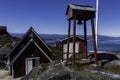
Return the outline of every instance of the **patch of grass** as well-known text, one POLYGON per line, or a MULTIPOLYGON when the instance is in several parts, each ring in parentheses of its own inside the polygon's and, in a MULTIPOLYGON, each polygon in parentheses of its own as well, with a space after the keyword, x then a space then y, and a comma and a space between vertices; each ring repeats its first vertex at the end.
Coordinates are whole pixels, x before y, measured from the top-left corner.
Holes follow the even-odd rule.
POLYGON ((57 40, 54 38, 45 38, 45 40, 57 40))
POLYGON ((16 44, 13 44, 19 41, 19 39, 15 37, 13 37, 9 34, 1 34, 0 37, 0 46, 1 44, 0 48, 5 47, 12 47, 16 44))
POLYGON ((73 66, 71 65, 67 65, 68 68, 73 71, 79 72, 82 77, 86 78, 86 80, 98 80, 99 76, 96 74, 90 72, 89 69, 91 68, 90 64, 91 66, 92 62, 88 63, 84 63, 84 64, 77 63, 73 66))
POLYGON ((53 55, 52 59, 55 60, 61 60, 62 58, 62 49, 50 46, 51 51, 52 49, 53 55))
POLYGON ((101 69, 107 72, 115 74, 120 74, 120 66, 118 65, 113 65, 109 66, 102 66, 101 69))
MULTIPOLYGON (((92 64, 92 62, 88 63, 75 63, 75 65, 73 66, 71 61, 67 62, 72 64, 65 65, 68 67, 73 70, 78 71, 78 72, 83 71, 90 68, 90 64, 92 64)), ((77 62, 77 61, 76 60, 76 62, 77 62)))

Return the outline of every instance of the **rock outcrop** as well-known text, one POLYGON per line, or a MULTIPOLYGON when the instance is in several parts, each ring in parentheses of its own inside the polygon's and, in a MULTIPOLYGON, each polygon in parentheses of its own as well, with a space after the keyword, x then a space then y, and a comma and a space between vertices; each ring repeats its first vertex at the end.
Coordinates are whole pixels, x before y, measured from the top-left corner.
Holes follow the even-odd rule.
POLYGON ((99 71, 93 70, 92 71, 88 69, 83 70, 79 72, 80 71, 75 72, 77 71, 72 70, 66 66, 65 66, 61 63, 57 61, 56 63, 56 61, 48 64, 42 64, 33 68, 31 72, 27 75, 22 78, 21 80, 109 80, 107 79, 112 80, 120 80, 120 76, 118 73, 117 78, 115 74, 111 74, 103 71, 99 71))
POLYGON ((49 64, 41 64, 41 65, 34 68, 29 74, 25 76, 22 80, 86 80, 84 79, 83 79, 79 73, 70 71, 66 68, 59 62, 53 62, 49 64))
POLYGON ((0 66, 5 64, 6 60, 5 56, 9 54, 11 50, 15 45, 18 41, 19 39, 10 35, 7 31, 7 27, 3 26, 1 27, 0 25, 0 66))

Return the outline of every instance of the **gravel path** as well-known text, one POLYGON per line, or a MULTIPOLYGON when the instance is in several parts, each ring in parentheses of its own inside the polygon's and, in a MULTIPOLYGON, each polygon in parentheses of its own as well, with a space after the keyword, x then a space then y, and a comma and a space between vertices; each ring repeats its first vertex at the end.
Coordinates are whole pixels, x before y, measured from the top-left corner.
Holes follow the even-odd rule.
POLYGON ((0 69, 0 80, 19 80, 22 78, 15 78, 13 79, 12 76, 9 75, 9 71, 2 69, 0 69))
POLYGON ((7 70, 1 69, 0 70, 0 80, 12 80, 12 78, 13 77, 9 76, 9 72, 7 70))

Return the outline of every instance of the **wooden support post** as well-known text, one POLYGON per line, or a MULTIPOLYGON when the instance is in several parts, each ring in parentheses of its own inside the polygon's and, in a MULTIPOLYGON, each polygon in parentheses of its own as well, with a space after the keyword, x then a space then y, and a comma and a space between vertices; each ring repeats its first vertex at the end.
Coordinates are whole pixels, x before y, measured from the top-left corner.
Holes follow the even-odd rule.
POLYGON ((70 36, 70 32, 71 20, 69 18, 68 23, 68 33, 67 46, 67 60, 68 62, 69 54, 69 48, 70 36))
POLYGON ((76 37, 76 15, 74 14, 73 27, 73 63, 72 63, 74 66, 75 62, 75 49, 76 37))
POLYGON ((98 64, 98 58, 96 45, 96 41, 95 38, 96 40, 95 35, 94 23, 94 19, 91 19, 91 23, 92 33, 93 42, 94 54, 94 58, 95 64, 99 65, 98 64))
POLYGON ((84 20, 84 40, 86 41, 85 46, 85 59, 87 59, 87 33, 86 24, 86 20, 84 20))

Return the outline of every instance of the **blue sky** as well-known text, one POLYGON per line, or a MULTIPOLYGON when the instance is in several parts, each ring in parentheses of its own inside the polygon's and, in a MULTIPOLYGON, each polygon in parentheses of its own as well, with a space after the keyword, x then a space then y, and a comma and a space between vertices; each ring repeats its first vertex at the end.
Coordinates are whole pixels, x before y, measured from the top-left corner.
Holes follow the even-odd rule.
MULTIPOLYGON (((95 1, 97 0, 0 0, 0 25, 4 25, 8 27, 8 32, 13 33, 25 33, 29 28, 31 25, 38 33, 49 34, 67 34, 67 31, 68 25, 65 13, 66 11, 67 5, 70 3, 74 4, 87 5, 94 6, 95 8, 95 1)), ((120 4, 120 0, 99 0, 99 30, 98 30, 100 35, 115 36, 120 36, 120 4)), ((90 21, 88 21, 87 24, 88 34, 91 34, 90 23, 90 21)), ((77 34, 82 34, 82 32, 83 28, 79 26, 77 28, 77 34)))

